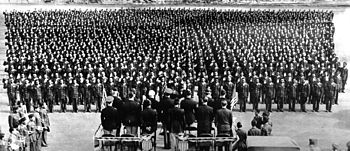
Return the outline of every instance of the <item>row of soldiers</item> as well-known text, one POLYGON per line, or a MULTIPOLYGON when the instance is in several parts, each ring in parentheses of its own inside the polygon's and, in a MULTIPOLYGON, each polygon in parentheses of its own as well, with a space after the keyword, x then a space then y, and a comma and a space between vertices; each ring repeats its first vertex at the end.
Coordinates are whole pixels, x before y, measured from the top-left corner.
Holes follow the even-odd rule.
MULTIPOLYGON (((256 76, 263 85, 282 83, 281 78, 288 84, 295 79, 300 83, 304 83, 303 79, 308 80, 312 86, 311 91, 318 78, 326 86, 326 79, 332 79, 343 88, 347 77, 334 51, 334 44, 333 40, 334 28, 332 21, 333 16, 332 12, 292 10, 251 10, 247 11, 237 10, 173 9, 121 9, 117 10, 105 10, 83 11, 73 10, 65 11, 59 10, 24 12, 5 12, 5 23, 8 30, 6 34, 7 59, 4 64, 9 75, 8 85, 10 102, 14 102, 17 98, 25 103, 31 100, 35 103, 45 101, 48 105, 60 102, 63 112, 67 103, 72 103, 75 112, 77 102, 84 103, 86 112, 90 110, 90 104, 95 102, 99 111, 105 94, 112 95, 112 90, 118 91, 121 97, 126 98, 129 90, 136 89, 138 99, 152 89, 161 97, 165 87, 173 87, 178 93, 183 89, 190 89, 192 93, 198 87, 199 100, 203 99, 206 89, 210 87, 214 100, 220 97, 221 86, 225 88, 231 99, 234 93, 232 88, 236 88, 240 92, 241 82, 244 76, 249 86, 250 103, 254 98, 253 92, 256 76), (24 85, 30 85, 30 95, 24 95, 24 85), (53 92, 48 91, 50 84, 54 88, 53 92), (73 86, 79 84, 80 89, 73 86), (35 90, 41 87, 45 90, 35 90)), ((265 102, 266 92, 259 97, 265 102)))
MULTIPOLYGON (((295 104, 300 102, 302 111, 305 111, 305 103, 314 103, 313 111, 318 111, 320 102, 328 105, 326 111, 331 111, 331 104, 338 104, 338 93, 344 91, 348 73, 345 62, 335 73, 329 74, 326 71, 324 75, 316 76, 317 75, 295 77, 290 74, 286 76, 276 75, 269 76, 268 74, 264 76, 258 76, 254 74, 249 74, 252 76, 244 76, 243 72, 239 78, 231 75, 222 77, 216 77, 210 81, 205 77, 198 80, 185 80, 187 77, 175 76, 174 78, 168 77, 163 74, 154 77, 146 78, 135 77, 129 76, 121 78, 100 78, 96 77, 84 79, 84 78, 79 79, 71 77, 59 77, 51 79, 49 76, 31 78, 25 77, 18 79, 12 79, 5 81, 4 85, 8 90, 9 102, 11 107, 19 101, 27 105, 28 111, 34 105, 45 102, 52 113, 54 104, 61 104, 61 111, 66 112, 66 104, 72 104, 74 112, 78 112, 78 104, 84 104, 84 111, 91 112, 91 104, 96 104, 96 111, 100 111, 102 107, 104 97, 108 95, 112 95, 116 92, 123 99, 127 98, 129 92, 134 91, 138 99, 143 100, 143 96, 147 95, 149 91, 153 90, 160 99, 166 88, 170 88, 177 92, 176 95, 182 96, 181 92, 184 90, 197 91, 198 99, 201 102, 209 91, 212 98, 216 100, 220 98, 220 92, 224 90, 227 94, 225 98, 231 100, 238 99, 240 106, 240 111, 246 111, 245 105, 249 102, 253 104, 253 109, 257 111, 259 103, 266 103, 266 109, 271 112, 271 103, 278 103, 277 110, 283 112, 283 104, 289 104, 289 111, 295 111, 295 104)), ((190 97, 194 97, 194 92, 190 97)))
POLYGON ((96 112, 101 111, 102 105, 102 98, 106 95, 104 86, 98 78, 93 84, 89 81, 84 84, 79 84, 76 79, 69 82, 67 82, 64 80, 57 80, 55 81, 47 79, 38 79, 31 81, 27 80, 23 81, 17 81, 12 79, 4 84, 4 87, 8 89, 9 103, 12 107, 16 105, 16 103, 21 102, 26 105, 27 110, 30 112, 33 107, 39 104, 46 103, 48 107, 49 112, 53 112, 54 106, 60 104, 60 108, 61 112, 67 112, 67 104, 71 104, 73 108, 73 112, 78 112, 78 104, 84 104, 84 111, 91 112, 91 104, 96 104, 96 112))

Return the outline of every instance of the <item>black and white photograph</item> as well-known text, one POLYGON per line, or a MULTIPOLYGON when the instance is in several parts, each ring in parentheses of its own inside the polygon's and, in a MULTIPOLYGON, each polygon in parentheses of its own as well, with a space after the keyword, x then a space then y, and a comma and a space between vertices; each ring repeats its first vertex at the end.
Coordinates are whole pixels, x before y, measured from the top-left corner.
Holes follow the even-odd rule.
POLYGON ((347 82, 350 59, 350 0, 0 0, 0 151, 350 151, 350 86, 347 82))

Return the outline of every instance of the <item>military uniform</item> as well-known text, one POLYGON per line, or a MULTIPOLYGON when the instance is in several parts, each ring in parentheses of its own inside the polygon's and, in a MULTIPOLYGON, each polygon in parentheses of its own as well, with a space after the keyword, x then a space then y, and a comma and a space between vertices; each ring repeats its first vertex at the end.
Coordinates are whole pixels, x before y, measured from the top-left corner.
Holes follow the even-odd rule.
POLYGON ((275 98, 276 90, 275 92, 275 87, 274 83, 270 82, 267 86, 266 102, 266 110, 270 112, 272 112, 272 105, 273 101, 275 98))
POLYGON ((73 95, 72 96, 72 100, 73 112, 77 112, 78 110, 78 105, 80 93, 79 91, 79 87, 80 87, 78 83, 73 83, 72 87, 71 85, 71 90, 73 95))
POLYGON ((245 112, 246 108, 246 105, 249 94, 249 87, 248 83, 244 82, 241 87, 241 89, 239 93, 238 92, 240 107, 240 111, 243 112, 241 111, 245 112))
POLYGON ((300 100, 301 111, 306 112, 305 104, 307 103, 310 93, 310 84, 308 82, 304 82, 301 87, 301 91, 300 100))
POLYGON ((262 89, 263 85, 259 82, 258 81, 255 85, 254 89, 253 89, 251 94, 253 99, 252 102, 253 106, 253 110, 258 110, 259 108, 258 109, 258 104, 259 104, 262 92, 262 89))
POLYGON ((337 86, 335 82, 332 81, 328 83, 327 84, 325 88, 325 99, 326 107, 326 111, 331 112, 332 106, 332 104, 335 98, 337 90, 337 86))
POLYGON ((321 82, 319 82, 315 85, 314 89, 315 93, 315 97, 313 103, 313 109, 314 111, 318 111, 319 109, 320 102, 322 97, 324 93, 324 88, 321 82))
POLYGON ((66 112, 66 106, 68 102, 67 103, 68 99, 68 88, 66 84, 62 83, 60 86, 59 90, 60 94, 60 97, 59 95, 60 100, 61 112, 66 112))
POLYGON ((283 105, 285 101, 286 97, 286 86, 284 82, 280 83, 279 83, 277 87, 277 88, 276 92, 277 91, 276 95, 277 99, 277 110, 283 112, 283 105))

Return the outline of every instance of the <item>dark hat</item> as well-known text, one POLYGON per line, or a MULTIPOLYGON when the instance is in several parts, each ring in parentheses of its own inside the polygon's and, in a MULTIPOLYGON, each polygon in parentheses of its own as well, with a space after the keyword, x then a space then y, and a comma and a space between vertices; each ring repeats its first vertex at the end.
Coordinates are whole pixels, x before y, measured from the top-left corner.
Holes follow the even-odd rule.
POLYGON ((107 96, 106 101, 108 103, 112 103, 114 99, 115 98, 111 96, 107 96))

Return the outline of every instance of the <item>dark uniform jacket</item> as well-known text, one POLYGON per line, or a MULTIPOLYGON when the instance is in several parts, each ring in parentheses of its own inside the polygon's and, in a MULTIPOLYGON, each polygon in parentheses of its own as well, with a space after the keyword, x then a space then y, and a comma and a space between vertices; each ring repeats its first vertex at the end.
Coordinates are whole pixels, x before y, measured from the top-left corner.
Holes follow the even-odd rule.
POLYGON ((157 114, 156 110, 155 110, 151 108, 147 108, 142 111, 141 112, 140 116, 141 128, 143 133, 148 133, 148 134, 156 131, 157 127, 157 114))
POLYGON ((118 113, 117 109, 113 108, 115 107, 108 106, 102 110, 101 113, 101 122, 103 129, 110 131, 113 131, 111 130, 119 128, 121 123, 120 122, 120 118, 119 120, 120 115, 118 113))
POLYGON ((232 112, 226 108, 222 108, 218 110, 217 111, 215 117, 215 122, 217 127, 218 133, 231 133, 232 121, 233 123, 232 118, 232 112))
POLYGON ((168 110, 174 106, 174 100, 170 98, 164 97, 163 98, 159 103, 159 108, 161 112, 160 118, 162 119, 160 120, 166 122, 167 121, 166 119, 168 116, 168 110))
POLYGON ((186 124, 189 125, 195 122, 196 118, 195 117, 195 110, 197 106, 197 101, 196 103, 193 99, 189 98, 184 99, 186 100, 181 101, 181 108, 184 109, 185 113, 186 124))
POLYGON ((183 109, 175 107, 174 107, 168 110, 168 117, 169 129, 171 133, 180 133, 184 132, 185 124, 185 113, 183 109))
POLYGON ((122 121, 124 125, 129 126, 138 126, 140 123, 139 119, 140 115, 141 107, 139 103, 133 100, 126 100, 122 106, 123 113, 122 114, 123 119, 122 121))
POLYGON ((212 123, 214 118, 214 115, 213 108, 207 105, 202 105, 198 107, 196 111, 196 117, 198 125, 197 124, 197 129, 198 133, 210 133, 212 127, 212 123))

